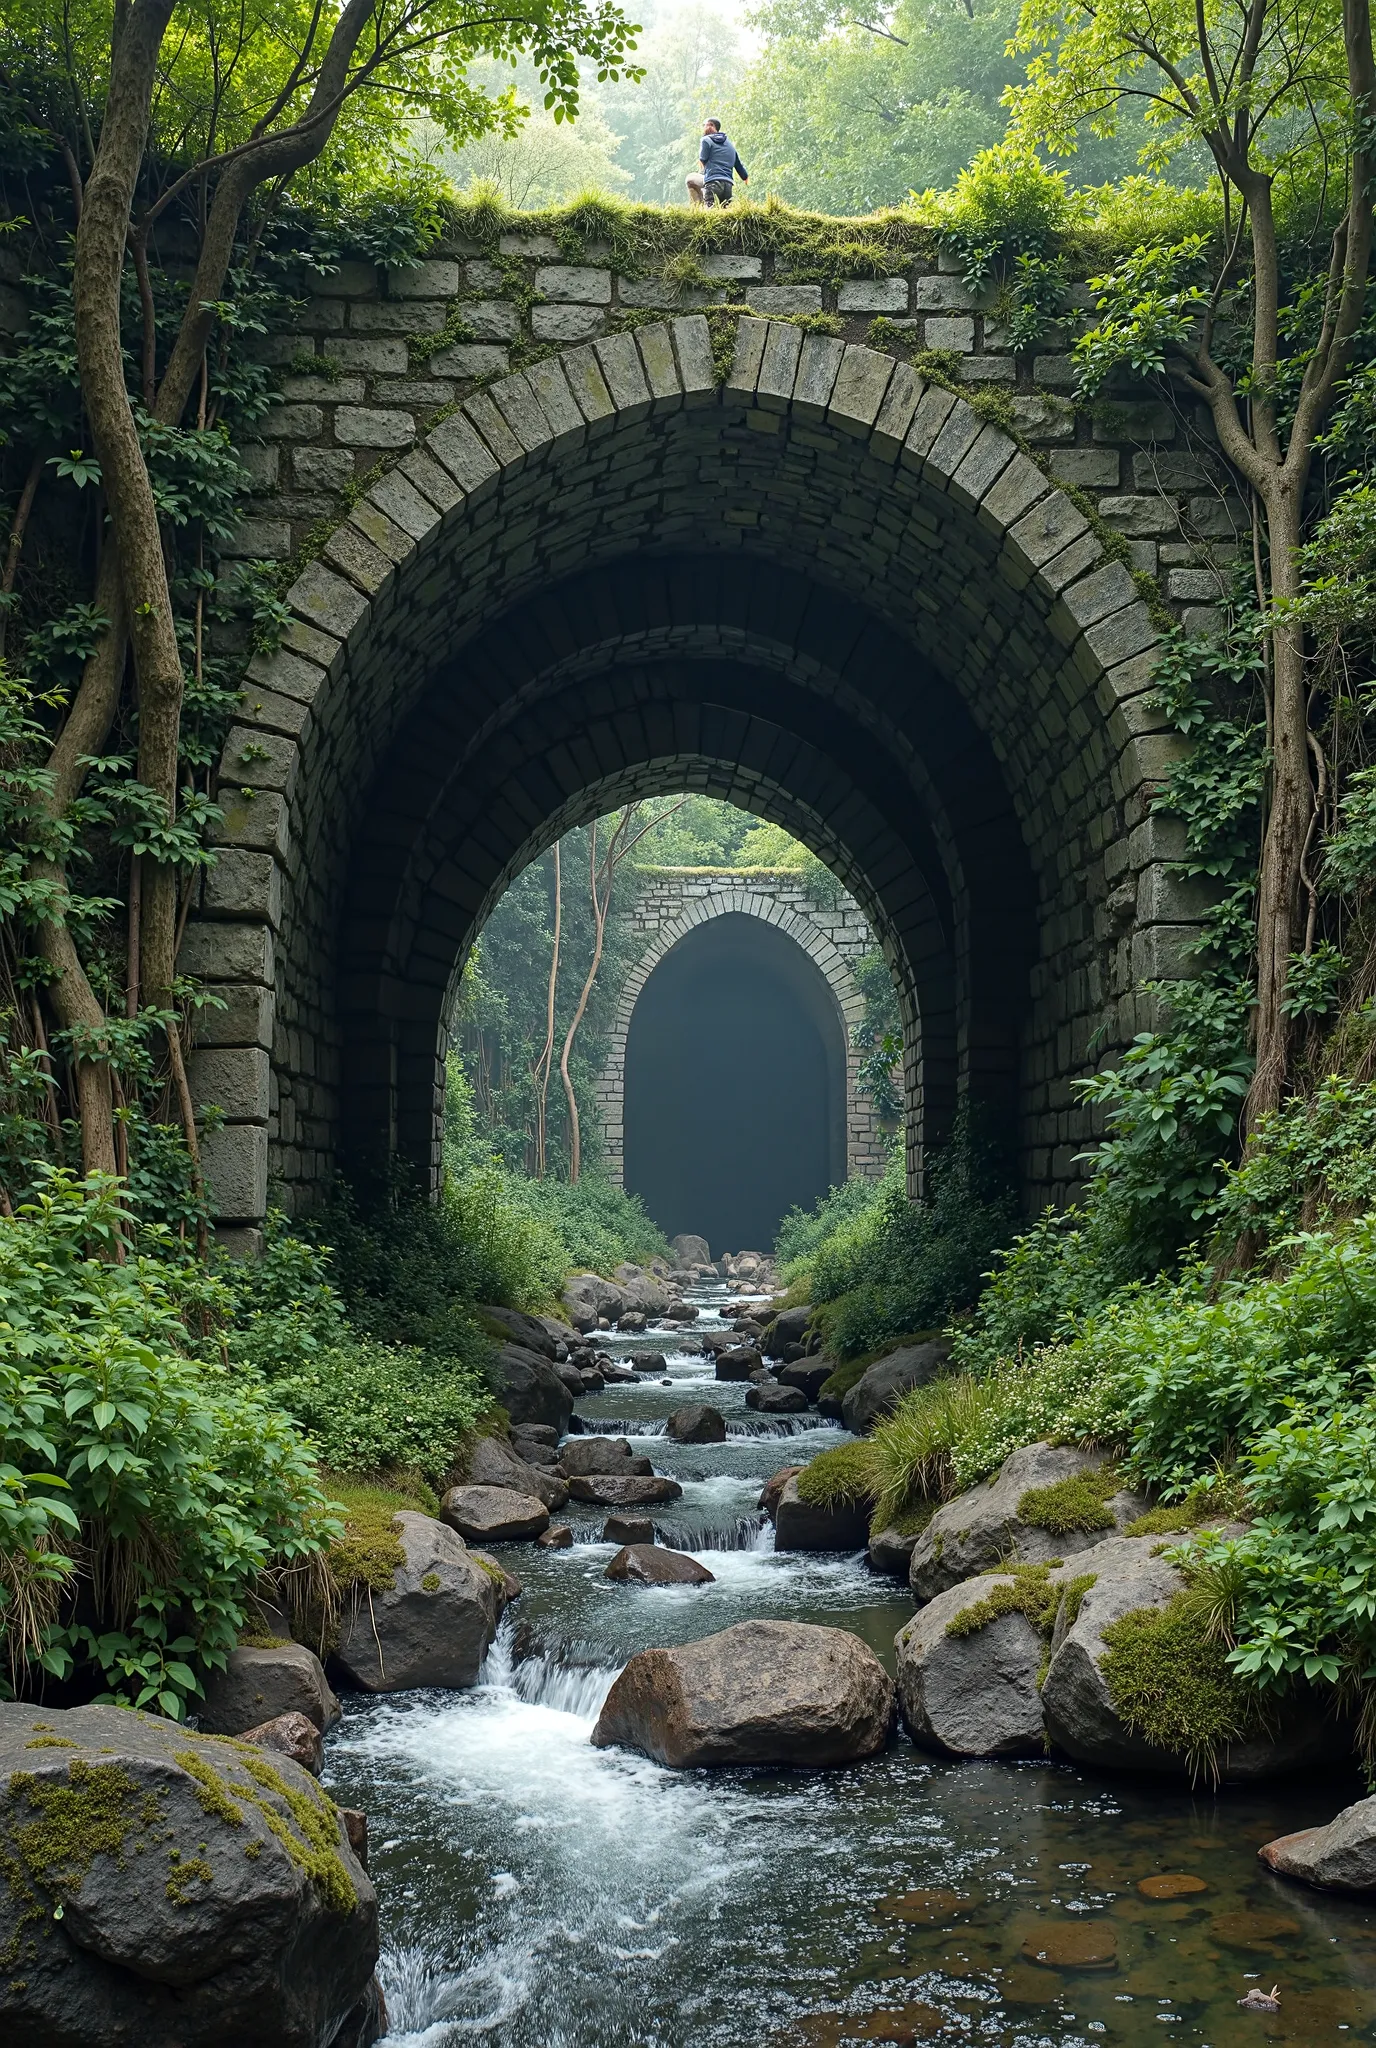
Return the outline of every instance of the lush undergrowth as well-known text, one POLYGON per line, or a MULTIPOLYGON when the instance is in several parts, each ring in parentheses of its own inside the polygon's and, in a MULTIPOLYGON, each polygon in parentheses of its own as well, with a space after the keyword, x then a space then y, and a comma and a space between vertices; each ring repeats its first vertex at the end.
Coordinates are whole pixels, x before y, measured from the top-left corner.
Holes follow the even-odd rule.
POLYGON ((435 1206, 393 1187, 366 1205, 343 1191, 306 1237, 274 1220, 261 1258, 207 1268, 194 1254, 194 1238, 137 1220, 114 1183, 38 1168, 38 1195, 0 1229, 0 1696, 47 1687, 58 1700, 106 1697, 176 1715, 193 1709, 205 1678, 253 1622, 255 1591, 265 1570, 284 1578, 298 1611, 327 1628, 340 1596, 396 1564, 392 1516, 398 1504, 426 1506, 457 1473, 474 1433, 501 1421, 486 1374, 492 1345, 476 1310, 486 1302, 538 1310, 551 1305, 569 1268, 651 1256, 665 1247, 637 1204, 599 1180, 536 1186, 481 1160, 455 1173, 435 1206))
POLYGON ((832 1189, 810 1213, 794 1211, 786 1218, 775 1247, 790 1286, 805 1281, 828 1352, 840 1361, 858 1358, 915 1332, 927 1331, 975 1300, 996 1249, 1007 1242, 1016 1224, 1017 1204, 991 1148, 978 1142, 964 1122, 948 1148, 933 1162, 930 1197, 915 1204, 908 1199, 903 1153, 897 1149, 882 1179, 832 1189))
POLYGON ((1194 1530, 1189 1569, 1206 1596, 1233 1675, 1267 1687, 1314 1679, 1364 1692, 1376 1657, 1376 1222, 1371 1134, 1376 1086, 1334 1079, 1264 1122, 1243 1165, 1223 1180, 1214 1209, 1215 1241, 1172 1273, 1115 1285, 1113 1269, 1094 1265, 1094 1212, 1113 1206, 1112 1182, 1098 1183, 1082 1216, 1044 1222, 1013 1243, 972 1321, 956 1331, 952 1375, 906 1397, 870 1440, 869 1497, 881 1523, 974 1485, 1019 1446, 1036 1440, 1105 1446, 1121 1457, 1127 1481, 1152 1490, 1163 1504, 1149 1524, 1165 1535, 1194 1530), (1242 1534, 1197 1528, 1212 1516, 1245 1516, 1242 1534), (1041 1331, 1037 1342, 1008 1345, 1008 1332, 1041 1331))

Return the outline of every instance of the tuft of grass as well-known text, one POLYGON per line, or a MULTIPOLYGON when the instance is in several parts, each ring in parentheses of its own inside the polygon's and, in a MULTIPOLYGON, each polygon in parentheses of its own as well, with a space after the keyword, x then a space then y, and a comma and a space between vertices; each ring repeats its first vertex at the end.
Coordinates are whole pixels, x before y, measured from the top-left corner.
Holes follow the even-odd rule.
POLYGON ((860 1507, 874 1500, 876 1492, 876 1465, 871 1441, 857 1441, 820 1454, 800 1472, 798 1479, 799 1498, 811 1505, 826 1508, 860 1507))
POLYGON ((1245 1486, 1238 1477, 1221 1473, 1216 1480, 1198 1482, 1181 1502, 1154 1508, 1130 1522, 1124 1533, 1135 1536, 1162 1535, 1188 1532, 1207 1522, 1222 1519, 1249 1519, 1251 1508, 1245 1486))
POLYGON ((964 1374, 936 1380, 904 1397, 892 1413, 877 1425, 870 1440, 880 1474, 876 1514, 886 1525, 929 1503, 934 1507, 960 1490, 951 1454, 953 1445, 988 1399, 988 1389, 964 1374))
POLYGON ((1043 1529, 1052 1534, 1087 1533, 1115 1527, 1115 1519, 1106 1503, 1119 1488, 1118 1472, 1114 1466, 1108 1465, 1095 1470, 1079 1473, 1045 1487, 1030 1489, 1023 1494, 1018 1505, 1018 1515, 1028 1526, 1043 1529))

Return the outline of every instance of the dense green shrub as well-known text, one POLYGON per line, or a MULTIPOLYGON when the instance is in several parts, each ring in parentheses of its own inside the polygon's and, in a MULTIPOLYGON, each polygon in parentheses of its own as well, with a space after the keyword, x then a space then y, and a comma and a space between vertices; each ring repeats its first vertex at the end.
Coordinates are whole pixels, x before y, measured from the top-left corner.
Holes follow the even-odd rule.
MULTIPOLYGON (((376 1285, 393 1232, 378 1241, 355 1221, 349 1231, 348 1252, 355 1260, 356 1296, 377 1333, 361 1335, 331 1277, 342 1267, 341 1253, 287 1235, 278 1221, 260 1259, 230 1270, 226 1280, 235 1319, 224 1339, 232 1359, 261 1373, 273 1399, 307 1429, 326 1467, 338 1474, 373 1474, 394 1468, 417 1471, 436 1485, 448 1478, 465 1439, 491 1401, 484 1373, 491 1345, 464 1302, 437 1297, 437 1284, 431 1281, 431 1298, 398 1311, 394 1291, 364 1292, 370 1277, 376 1285), (429 1342, 402 1342, 408 1328, 429 1342)), ((417 1256, 406 1263, 400 1283, 427 1275, 417 1256)))
POLYGON ((1239 1169, 1229 1178, 1216 1207, 1216 1239, 1225 1253, 1246 1236, 1254 1256, 1269 1249, 1295 1230, 1367 1210, 1376 1204, 1376 1083, 1355 1081, 1335 1073, 1327 1077, 1312 1096, 1296 1098, 1262 1119, 1239 1169))
POLYGON ((1007 1241, 1016 1222, 1016 1199, 1001 1180, 997 1155, 974 1135, 964 1118, 951 1143, 933 1162, 930 1199, 914 1203, 908 1197, 903 1159, 898 1154, 870 1199, 819 1242, 810 1257, 811 1296, 828 1350, 841 1359, 876 1350, 903 1337, 926 1331, 975 1301, 996 1248, 1007 1241))
POLYGON ((857 1174, 839 1185, 833 1185, 808 1211, 795 1206, 788 1211, 780 1223, 773 1250, 786 1282, 807 1272, 809 1262, 823 1244, 849 1224, 866 1214, 874 1205, 885 1183, 857 1174))
POLYGON ((0 1231, 0 1623, 13 1685, 31 1662, 102 1697, 180 1717, 237 1639, 254 1581, 268 1563, 298 1563, 317 1554, 334 1532, 306 1445, 256 1378, 194 1353, 194 1339, 228 1308, 227 1293, 182 1255, 177 1239, 144 1231, 145 1255, 110 1257, 120 1216, 116 1185, 51 1172, 38 1199, 0 1231))

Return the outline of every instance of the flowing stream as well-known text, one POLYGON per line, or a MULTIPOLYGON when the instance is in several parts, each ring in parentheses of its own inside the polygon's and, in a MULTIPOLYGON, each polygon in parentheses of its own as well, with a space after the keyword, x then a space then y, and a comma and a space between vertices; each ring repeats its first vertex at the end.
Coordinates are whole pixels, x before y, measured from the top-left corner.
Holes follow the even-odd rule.
MULTIPOLYGON (((391 2048, 793 2048, 926 2040, 1042 2048, 1098 2043, 1320 2043, 1376 2039, 1376 1912, 1273 1880, 1254 1860, 1263 1840, 1328 1818, 1363 1789, 1348 1777, 1220 1794, 1048 1764, 948 1763, 923 1754, 898 1733, 882 1758, 837 1772, 670 1772, 636 1755, 592 1749, 588 1736, 615 1674, 639 1648, 695 1638, 755 1615, 850 1627, 892 1665, 893 1636, 913 1610, 906 1589, 869 1573, 863 1558, 778 1554, 755 1501, 767 1475, 847 1439, 813 1415, 764 1424, 744 1407, 744 1386, 716 1383, 692 1332, 613 1340, 618 1356, 666 1352, 667 1379, 614 1387, 577 1404, 586 1429, 623 1435, 685 1488, 658 1523, 660 1539, 692 1552, 717 1576, 711 1587, 650 1589, 608 1583, 600 1511, 569 1504, 576 1545, 560 1552, 513 1545, 506 1559, 524 1583, 472 1692, 351 1698, 327 1749, 325 1782, 338 1800, 369 1813, 372 1873, 381 1897, 391 2048), (707 1398, 729 1418, 725 1444, 688 1447, 663 1437, 664 1416, 686 1401, 707 1398), (1206 1888, 1172 1900, 1144 1897, 1140 1881, 1165 1872, 1189 1873, 1206 1888), (1240 2011, 1241 1995, 1280 1986, 1280 2012, 1240 2011)), ((722 1285, 696 1289, 703 1329, 718 1327, 729 1298, 722 1285)))

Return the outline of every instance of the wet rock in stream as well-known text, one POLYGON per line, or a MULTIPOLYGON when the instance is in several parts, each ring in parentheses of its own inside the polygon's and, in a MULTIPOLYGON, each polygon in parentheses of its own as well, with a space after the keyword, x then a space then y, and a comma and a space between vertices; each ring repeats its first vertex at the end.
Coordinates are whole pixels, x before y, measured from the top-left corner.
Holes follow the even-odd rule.
POLYGON ((394 1517, 405 1558, 389 1586, 345 1606, 335 1661, 346 1680, 361 1691, 381 1693, 426 1686, 460 1690, 476 1684, 483 1658, 495 1635, 499 1604, 493 1580, 468 1550, 461 1534, 429 1517, 403 1510, 394 1517))
POLYGON ((650 1544, 638 1543, 624 1546, 607 1566, 604 1576, 610 1580, 647 1586, 700 1585, 715 1583, 715 1575, 693 1558, 680 1551, 650 1544))
POLYGON ((822 1768, 871 1756, 884 1747, 894 1722, 894 1686, 874 1653, 849 1631, 790 1622, 747 1621, 702 1640, 673 1648, 645 1650, 632 1658, 611 1688, 591 1738, 595 1747, 629 1747, 672 1767, 745 1764, 775 1764, 822 1768))
POLYGON ((533 1491, 494 1485, 467 1485, 450 1488, 443 1497, 439 1519, 468 1542, 510 1542, 530 1540, 543 1533, 550 1523, 549 1510, 533 1491))
POLYGON ((577 1501, 607 1507, 640 1507, 660 1505, 681 1498, 683 1490, 679 1483, 669 1478, 657 1476, 622 1476, 612 1473, 595 1473, 569 1479, 570 1497, 577 1501))
MULTIPOLYGON (((538 1462, 523 1457, 513 1445, 496 1436, 483 1436, 476 1440, 469 1456, 466 1483, 469 1488, 499 1489, 536 1497, 547 1510, 558 1510, 568 1502, 568 1488, 561 1470, 546 1469, 538 1462)), ((542 1446, 531 1444, 531 1451, 543 1450, 542 1446)), ((467 1535, 467 1530, 460 1527, 460 1533, 467 1535)))
POLYGON ((691 1404, 671 1413, 665 1422, 665 1436, 674 1441, 687 1444, 704 1444, 725 1442, 727 1432, 726 1420, 717 1409, 701 1404, 691 1404))
POLYGON ((560 1462, 570 1482, 596 1474, 622 1476, 650 1476, 654 1470, 651 1461, 643 1456, 634 1456, 627 1439, 595 1435, 585 1435, 569 1441, 561 1447, 560 1462))

